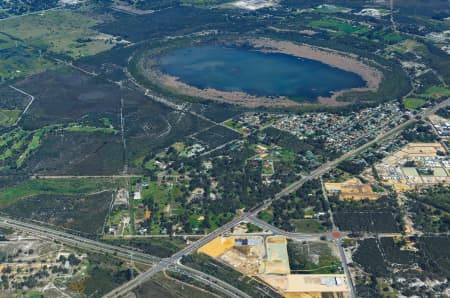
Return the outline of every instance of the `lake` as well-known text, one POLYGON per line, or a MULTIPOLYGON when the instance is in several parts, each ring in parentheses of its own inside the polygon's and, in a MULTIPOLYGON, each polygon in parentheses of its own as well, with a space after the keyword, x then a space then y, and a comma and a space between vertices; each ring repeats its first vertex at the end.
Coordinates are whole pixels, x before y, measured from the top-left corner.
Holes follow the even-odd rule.
POLYGON ((315 99, 320 96, 328 97, 334 91, 366 86, 365 81, 357 74, 333 67, 318 61, 296 57, 289 55, 277 53, 267 53, 236 47, 202 46, 178 49, 160 57, 160 70, 164 73, 178 78, 182 82, 200 89, 211 88, 226 92, 238 91, 257 96, 285 96, 295 100, 310 99, 315 99))

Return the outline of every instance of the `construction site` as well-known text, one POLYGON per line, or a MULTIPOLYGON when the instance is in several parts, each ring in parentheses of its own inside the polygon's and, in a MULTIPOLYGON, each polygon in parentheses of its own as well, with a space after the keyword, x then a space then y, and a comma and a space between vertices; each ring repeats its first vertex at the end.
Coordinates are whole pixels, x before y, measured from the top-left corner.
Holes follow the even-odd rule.
POLYGON ((352 178, 348 180, 343 182, 328 182, 324 183, 325 188, 329 195, 338 195, 339 199, 352 200, 362 200, 364 199, 375 200, 379 198, 379 194, 374 192, 371 185, 369 184, 362 183, 360 179, 356 178, 352 178))
POLYGON ((298 274, 291 270, 288 251, 288 239, 284 236, 265 233, 241 235, 237 235, 229 234, 225 234, 216 238, 199 249, 198 252, 203 253, 220 261, 248 276, 256 278, 263 281, 279 292, 285 297, 322 297, 322 294, 327 293, 328 297, 349 297, 349 290, 346 279, 345 274, 298 274))
POLYGON ((384 184, 391 186, 398 192, 414 190, 439 184, 450 185, 450 160, 445 148, 439 143, 410 143, 398 151, 387 157, 380 163, 375 166, 378 176, 384 184))

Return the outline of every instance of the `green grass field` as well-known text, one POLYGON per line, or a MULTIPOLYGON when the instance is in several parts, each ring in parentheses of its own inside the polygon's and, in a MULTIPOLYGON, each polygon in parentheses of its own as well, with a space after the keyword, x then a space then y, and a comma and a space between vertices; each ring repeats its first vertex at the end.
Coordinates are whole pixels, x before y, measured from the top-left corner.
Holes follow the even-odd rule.
POLYGON ((0 110, 0 126, 10 126, 14 124, 18 118, 21 112, 22 111, 16 110, 0 110))
POLYGON ((26 149, 25 150, 19 157, 16 161, 16 165, 18 169, 19 168, 23 165, 23 163, 29 155, 31 152, 36 150, 40 147, 41 143, 41 134, 43 134, 39 132, 34 134, 31 140, 28 144, 26 149))
POLYGON ((414 53, 418 50, 416 49, 422 48, 425 46, 424 45, 414 40, 412 40, 408 39, 390 46, 389 46, 388 50, 398 52, 403 54, 409 52, 414 53))
POLYGON ((102 37, 100 37, 100 33, 91 28, 100 22, 86 15, 72 11, 66 10, 58 10, 39 14, 31 15, 2 22, 2 26, 0 31, 15 37, 30 45, 43 49, 47 49, 53 52, 66 54, 74 58, 92 55, 105 51, 114 46, 102 37))
POLYGON ((70 126, 65 129, 66 131, 75 132, 90 132, 88 133, 97 132, 109 134, 117 134, 118 132, 117 130, 111 127, 97 127, 89 126, 73 125, 75 126, 70 126))
POLYGON ((111 189, 115 189, 119 183, 119 180, 115 180, 103 178, 97 178, 95 179, 34 179, 26 181, 15 186, 0 189, 0 207, 4 207, 13 204, 15 201, 32 196, 42 194, 64 194, 68 195, 93 193, 102 190, 111 189))
MULTIPOLYGON (((0 63, 0 78, 10 79, 24 76, 36 73, 41 72, 54 66, 51 62, 41 56, 38 50, 28 46, 19 40, 15 40, 8 36, 0 33, 0 52, 1 56, 0 63)), ((5 26, 1 26, 0 29, 1 32, 5 26)))
POLYGON ((325 227, 320 224, 320 222, 314 219, 302 219, 298 220, 292 220, 292 223, 295 227, 295 232, 308 233, 321 233, 326 231, 325 227))
MULTIPOLYGON (((374 32, 373 37, 379 39, 384 40, 384 42, 386 42, 390 44, 397 43, 399 43, 404 40, 403 36, 397 33, 385 31, 386 30, 382 30, 374 32)), ((411 46, 413 45, 409 45, 407 46, 411 46)), ((407 45, 402 45, 405 46, 407 45)))
POLYGON ((418 95, 421 97, 430 98, 438 98, 446 96, 450 96, 450 89, 440 86, 434 86, 430 87, 424 92, 418 95))
POLYGON ((406 109, 413 110, 419 109, 420 108, 426 104, 427 102, 426 100, 419 98, 405 98, 403 101, 403 103, 406 109))
POLYGON ((226 126, 231 128, 237 131, 242 134, 245 134, 245 132, 242 128, 242 124, 239 123, 239 122, 232 120, 234 119, 230 119, 224 122, 224 123, 226 126))
POLYGON ((348 34, 358 34, 363 33, 368 31, 368 27, 360 25, 355 25, 350 23, 350 22, 337 19, 333 18, 323 18, 319 20, 314 20, 308 24, 314 28, 318 28, 329 29, 335 31, 339 33, 348 34))

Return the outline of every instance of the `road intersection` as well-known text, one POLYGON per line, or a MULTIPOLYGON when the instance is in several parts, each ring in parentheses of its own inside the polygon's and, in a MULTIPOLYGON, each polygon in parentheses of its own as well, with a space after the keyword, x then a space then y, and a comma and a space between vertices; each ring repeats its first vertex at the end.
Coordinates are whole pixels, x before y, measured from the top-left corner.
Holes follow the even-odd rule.
MULTIPOLYGON (((191 254, 210 241, 229 230, 243 221, 249 221, 263 225, 267 227, 271 225, 264 223, 256 218, 257 214, 270 206, 273 202, 282 198, 294 192, 302 186, 306 182, 313 179, 319 178, 341 162, 352 157, 398 132, 421 119, 421 117, 425 117, 435 112, 440 108, 450 105, 450 98, 442 102, 393 128, 390 130, 380 134, 374 139, 332 161, 328 162, 324 164, 307 175, 302 177, 298 180, 288 186, 278 193, 271 199, 267 200, 254 208, 238 216, 234 219, 202 238, 158 264, 158 268, 162 268, 166 264, 178 264, 182 257, 191 254)), ((155 273, 155 270, 150 270, 109 293, 104 297, 120 297, 139 285, 155 273)), ((351 277, 346 260, 345 254, 342 247, 342 241, 340 237, 335 240, 338 247, 340 255, 349 284, 351 297, 355 297, 355 293, 351 277)), ((281 230, 271 226, 270 230, 280 232, 281 230)), ((333 223, 334 229, 337 229, 333 223)))
MULTIPOLYGON (((132 258, 136 262, 152 265, 152 268, 107 294, 103 297, 122 297, 157 273, 166 270, 172 270, 188 276, 200 282, 205 283, 231 297, 248 297, 245 293, 226 283, 211 276, 180 264, 182 258, 196 251, 204 245, 242 222, 250 222, 257 225, 266 230, 292 238, 300 240, 316 239, 324 236, 329 238, 329 234, 303 234, 287 232, 272 226, 256 217, 258 213, 267 208, 274 202, 296 191, 305 183, 310 180, 319 178, 341 162, 352 157, 398 132, 424 117, 434 113, 437 109, 450 105, 450 98, 408 120, 388 131, 380 134, 374 139, 334 160, 328 162, 286 187, 272 198, 241 214, 229 222, 168 258, 162 259, 143 253, 70 234, 31 223, 24 222, 5 217, 0 215, 0 226, 11 227, 46 238, 57 240, 67 244, 86 249, 105 253, 124 258, 132 258)), ((338 247, 351 292, 351 297, 356 297, 342 245, 341 235, 334 239, 338 247)), ((332 220, 334 232, 337 228, 332 220)))

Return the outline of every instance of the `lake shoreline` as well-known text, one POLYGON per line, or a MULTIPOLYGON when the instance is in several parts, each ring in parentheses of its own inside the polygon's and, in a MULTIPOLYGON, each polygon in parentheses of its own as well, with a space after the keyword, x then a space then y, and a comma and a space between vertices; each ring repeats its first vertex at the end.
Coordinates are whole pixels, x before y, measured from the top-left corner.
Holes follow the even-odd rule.
POLYGON ((365 81, 367 85, 366 87, 346 89, 335 91, 330 97, 321 96, 317 98, 318 102, 323 105, 334 106, 344 106, 350 104, 347 102, 341 102, 337 101, 338 97, 348 92, 355 92, 376 91, 381 83, 383 76, 382 72, 358 60, 358 56, 347 53, 340 52, 330 49, 316 47, 305 44, 299 45, 291 42, 283 41, 277 41, 270 39, 261 39, 250 40, 251 45, 260 51, 272 53, 281 53, 291 55, 296 57, 309 59, 319 61, 330 66, 358 74, 365 81))
POLYGON ((158 68, 158 63, 153 59, 146 60, 141 64, 141 68, 147 76, 173 92, 190 96, 253 108, 260 107, 297 107, 310 105, 339 106, 344 106, 350 104, 350 102, 345 102, 337 101, 338 97, 347 92, 353 92, 373 91, 377 90, 382 78, 382 73, 358 60, 358 57, 328 49, 323 49, 306 45, 300 45, 290 42, 280 41, 276 41, 269 39, 257 39, 248 41, 237 41, 234 45, 251 45, 256 51, 271 53, 280 53, 302 58, 318 61, 333 67, 358 74, 366 83, 366 87, 340 90, 334 92, 328 97, 320 96, 313 101, 298 102, 283 96, 276 96, 272 97, 251 95, 244 92, 236 92, 223 91, 211 88, 201 89, 187 84, 181 81, 180 78, 161 72, 158 68))

